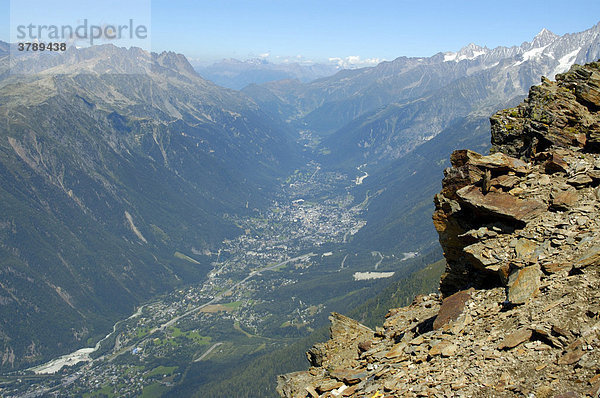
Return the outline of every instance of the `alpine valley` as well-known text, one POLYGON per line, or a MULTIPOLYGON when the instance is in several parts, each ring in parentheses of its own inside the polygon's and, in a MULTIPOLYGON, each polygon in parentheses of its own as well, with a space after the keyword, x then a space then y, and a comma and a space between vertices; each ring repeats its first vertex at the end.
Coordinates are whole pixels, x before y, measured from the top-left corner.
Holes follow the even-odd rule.
POLYGON ((227 84, 237 87, 252 81, 240 91, 222 87, 200 76, 219 76, 219 64, 197 72, 183 55, 167 52, 159 54, 107 45, 67 50, 62 63, 49 54, 11 55, 11 43, 0 44, 0 395, 8 397, 63 396, 133 396, 276 397, 276 375, 306 368, 305 350, 325 339, 328 313, 342 312, 373 328, 381 324, 388 308, 409 304, 416 294, 434 292, 445 265, 431 218, 442 174, 454 149, 469 149, 482 153, 489 149, 489 117, 500 109, 517 105, 543 76, 552 79, 575 63, 583 64, 600 59, 600 24, 583 32, 558 36, 546 30, 519 46, 490 49, 471 44, 457 52, 440 53, 428 58, 400 58, 367 68, 332 71, 323 66, 312 70, 266 68, 262 63, 244 63, 242 77, 227 84), (273 76, 301 78, 269 81, 273 76), (306 76, 327 76, 308 82, 306 76))

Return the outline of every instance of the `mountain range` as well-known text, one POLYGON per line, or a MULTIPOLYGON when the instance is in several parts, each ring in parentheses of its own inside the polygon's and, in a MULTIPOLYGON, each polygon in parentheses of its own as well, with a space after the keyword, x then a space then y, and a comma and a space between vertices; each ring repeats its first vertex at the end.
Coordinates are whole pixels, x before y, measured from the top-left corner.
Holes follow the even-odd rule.
POLYGON ((287 79, 296 79, 304 83, 335 74, 340 68, 338 65, 330 64, 289 62, 281 63, 273 63, 263 58, 255 58, 242 61, 233 58, 223 60, 207 66, 196 66, 195 69, 201 76, 221 86, 239 90, 251 84, 259 84, 287 79))
POLYGON ((366 225, 347 239, 352 251, 398 258, 408 251, 440 257, 431 220, 433 198, 452 149, 467 148, 483 153, 488 150, 488 117, 497 110, 517 104, 543 75, 552 78, 575 62, 584 63, 600 58, 600 24, 580 33, 558 36, 544 29, 534 39, 519 46, 490 49, 471 44, 458 51, 417 58, 402 57, 367 69, 341 70, 329 77, 327 69, 276 68, 266 64, 229 62, 198 73, 183 55, 167 52, 159 54, 107 45, 81 49, 69 48, 61 61, 47 54, 9 56, 10 44, 0 42, 0 113, 5 121, 0 130, 0 370, 5 371, 24 368, 73 349, 94 344, 108 332, 116 320, 131 314, 137 305, 181 285, 202 281, 211 268, 211 255, 221 243, 242 233, 231 216, 248 217, 272 203, 274 190, 299 167, 313 159, 324 169, 363 177, 351 191, 359 204, 364 198, 366 225), (246 85, 248 75, 264 73, 269 80, 281 72, 285 80, 246 85), (221 84, 244 89, 235 91, 204 79, 211 74, 221 84))
POLYGON ((289 130, 262 112, 253 102, 236 92, 219 87, 199 77, 184 57, 173 53, 152 54, 136 49, 127 50, 108 45, 83 49, 69 49, 64 56, 73 61, 57 64, 54 57, 37 55, 18 57, 12 71, 36 71, 32 74, 8 73, 8 54, 0 58, 0 113, 4 119, 0 142, 0 273, 0 332, 3 369, 16 368, 98 339, 114 322, 115 318, 131 313, 136 304, 179 284, 200 280, 210 269, 207 255, 224 239, 236 236, 241 231, 223 215, 242 214, 269 202, 269 189, 299 161, 289 130))
POLYGON ((298 130, 308 131, 315 137, 318 160, 329 167, 350 170, 361 165, 370 175, 359 188, 373 195, 367 214, 367 225, 355 235, 353 245, 394 253, 437 247, 435 230, 427 220, 434 209, 431 199, 437 190, 439 177, 448 165, 447 160, 453 149, 467 148, 482 152, 489 148, 487 137, 490 115, 500 109, 516 105, 542 76, 553 78, 556 73, 564 72, 574 63, 585 63, 600 59, 600 23, 583 32, 558 36, 543 28, 533 39, 518 46, 490 49, 471 44, 456 52, 440 53, 428 58, 413 58, 401 57, 372 68, 339 71, 336 75, 306 84, 288 80, 249 86, 243 90, 274 117, 279 116, 298 130))
POLYGON ((341 71, 333 76, 305 84, 295 81, 282 81, 250 86, 242 90, 272 114, 279 114, 284 120, 288 120, 299 129, 309 130, 323 137, 322 148, 332 152, 325 160, 329 159, 331 164, 354 166, 365 163, 387 162, 398 158, 438 134, 459 118, 476 115, 488 116, 495 111, 523 98, 530 86, 538 82, 541 76, 553 78, 555 74, 566 71, 571 64, 588 62, 600 58, 600 24, 583 32, 558 36, 544 29, 531 41, 517 46, 490 49, 471 44, 456 52, 439 53, 429 58, 411 58, 403 57, 368 68, 341 71))

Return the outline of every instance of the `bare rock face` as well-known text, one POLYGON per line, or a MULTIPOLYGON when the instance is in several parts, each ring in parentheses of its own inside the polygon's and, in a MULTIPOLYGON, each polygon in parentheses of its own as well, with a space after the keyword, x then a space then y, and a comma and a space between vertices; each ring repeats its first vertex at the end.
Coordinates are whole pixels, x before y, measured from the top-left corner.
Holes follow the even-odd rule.
POLYGON ((324 343, 317 344, 307 352, 307 357, 312 367, 310 372, 300 372, 279 376, 277 390, 280 395, 288 397, 318 396, 323 393, 334 390, 342 386, 355 384, 366 377, 366 373, 350 370, 357 367, 361 347, 365 347, 367 342, 372 342, 375 333, 367 327, 350 318, 337 313, 332 313, 329 319, 331 323, 330 332, 331 339, 324 343))
POLYGON ((359 350, 358 346, 361 342, 368 341, 373 338, 374 331, 352 319, 337 313, 332 313, 329 319, 331 323, 330 332, 332 339, 328 342, 316 345, 307 354, 310 363, 315 366, 321 366, 325 362, 335 362, 341 367, 352 367, 355 363, 359 350), (343 345, 336 345, 335 341, 344 341, 343 345))
POLYGON ((469 151, 457 151, 451 156, 452 168, 446 170, 441 193, 435 197, 436 210, 433 218, 448 265, 440 286, 442 294, 447 295, 471 287, 507 286, 510 274, 515 278, 514 270, 539 263, 543 269, 556 243, 550 242, 550 247, 540 247, 534 255, 523 256, 510 242, 521 237, 541 244, 553 238, 540 232, 540 227, 548 232, 562 223, 564 212, 571 213, 580 207, 598 202, 594 192, 589 189, 597 187, 600 180, 596 169, 597 157, 595 153, 600 151, 600 105, 598 98, 600 62, 582 66, 575 66, 567 73, 557 76, 557 83, 542 78, 542 84, 531 89, 528 99, 515 108, 501 111, 492 117, 492 155, 485 156, 469 151))
POLYGON ((447 263, 438 294, 417 297, 409 307, 390 310, 383 325, 376 332, 337 314, 332 315, 332 339, 316 346, 309 352, 310 370, 279 377, 278 391, 284 397, 599 397, 600 391, 600 225, 600 62, 574 67, 554 82, 544 79, 541 85, 531 89, 528 99, 516 108, 502 111, 492 117, 492 154, 487 156, 466 150, 456 151, 451 156, 452 167, 445 170, 441 191, 434 199, 436 208, 433 219, 447 263))
POLYGON ((514 270, 509 277, 507 289, 507 301, 513 304, 522 304, 526 303, 533 298, 535 294, 539 292, 540 281, 541 277, 541 272, 539 264, 534 264, 536 265, 529 266, 519 269, 514 270))
POLYGON ((466 303, 471 297, 472 289, 465 291, 458 292, 444 299, 437 315, 433 323, 433 329, 437 330, 441 328, 445 325, 457 319, 464 311, 466 303))
POLYGON ((546 206, 541 202, 534 199, 530 200, 523 200, 513 195, 504 192, 492 191, 484 194, 480 188, 472 185, 469 185, 456 192, 459 202, 468 207, 472 208, 473 212, 482 215, 482 217, 492 217, 505 220, 516 224, 527 221, 534 218, 546 210, 546 206))
POLYGON ((600 124, 597 113, 600 108, 598 89, 600 75, 598 62, 582 66, 574 65, 568 73, 556 75, 556 83, 544 78, 541 85, 532 87, 528 97, 524 102, 515 108, 500 111, 491 118, 493 152, 501 152, 514 157, 528 159, 552 147, 597 148, 600 143, 600 124))

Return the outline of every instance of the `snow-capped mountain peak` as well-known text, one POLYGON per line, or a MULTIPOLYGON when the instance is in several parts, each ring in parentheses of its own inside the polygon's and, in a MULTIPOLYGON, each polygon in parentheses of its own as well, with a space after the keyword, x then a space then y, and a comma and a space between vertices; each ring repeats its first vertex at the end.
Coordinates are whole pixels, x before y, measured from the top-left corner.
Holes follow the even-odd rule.
POLYGON ((443 62, 455 62, 466 61, 470 72, 491 68, 499 65, 503 68, 534 68, 540 73, 553 79, 556 74, 565 72, 574 63, 583 63, 600 58, 600 23, 585 31, 560 36, 544 28, 529 42, 524 42, 520 46, 506 47, 502 46, 490 49, 476 45, 472 43, 464 47, 457 52, 443 52, 443 62))
POLYGON ((472 60, 482 55, 486 54, 490 50, 486 47, 482 47, 473 43, 470 43, 457 52, 456 53, 448 52, 444 54, 444 62, 453 61, 458 62, 464 60, 472 60))
POLYGON ((547 29, 543 28, 534 38, 530 44, 531 48, 538 48, 546 46, 550 44, 560 37, 547 29))

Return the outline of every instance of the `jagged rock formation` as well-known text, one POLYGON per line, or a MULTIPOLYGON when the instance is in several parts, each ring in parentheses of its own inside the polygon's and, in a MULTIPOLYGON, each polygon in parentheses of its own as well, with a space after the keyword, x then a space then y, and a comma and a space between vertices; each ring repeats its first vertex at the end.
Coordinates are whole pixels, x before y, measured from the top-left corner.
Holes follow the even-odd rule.
POLYGON ((548 268, 548 264, 563 263, 576 260, 588 246, 594 243, 592 231, 599 230, 591 214, 595 213, 600 175, 597 153, 600 142, 600 91, 600 64, 595 63, 584 66, 574 66, 567 74, 557 75, 557 83, 543 78, 541 85, 532 88, 527 100, 515 108, 502 111, 492 117, 492 155, 485 156, 469 151, 456 151, 451 158, 452 168, 446 170, 442 192, 435 197, 436 210, 433 217, 448 264, 440 286, 441 294, 448 295, 471 286, 478 288, 511 284, 509 279, 532 272, 528 266, 548 268))
POLYGON ((279 377, 278 392, 285 397, 310 397, 499 396, 561 397, 596 396, 600 393, 600 127, 600 62, 575 67, 552 82, 544 78, 541 85, 531 89, 528 99, 516 108, 501 111, 492 117, 492 155, 484 156, 471 151, 456 151, 451 158, 452 167, 446 170, 441 193, 435 197, 436 210, 433 217, 448 264, 440 285, 440 294, 417 297, 411 306, 390 311, 382 328, 373 331, 337 314, 332 317, 332 340, 314 347, 308 354, 312 366, 309 370, 279 377))

